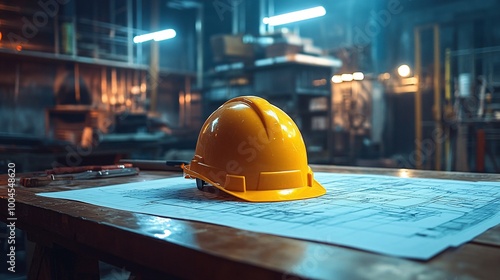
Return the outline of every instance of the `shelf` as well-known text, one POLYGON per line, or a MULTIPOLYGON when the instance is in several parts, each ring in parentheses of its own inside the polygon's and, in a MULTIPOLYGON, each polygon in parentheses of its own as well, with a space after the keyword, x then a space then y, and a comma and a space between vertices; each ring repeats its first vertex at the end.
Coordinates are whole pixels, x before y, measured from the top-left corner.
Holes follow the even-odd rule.
MULTIPOLYGON (((147 71, 149 70, 149 66, 145 65, 116 61, 100 59, 85 57, 62 54, 49 53, 33 51, 27 51, 15 52, 9 49, 0 48, 0 56, 17 57, 35 58, 45 60, 53 60, 65 62, 70 62, 103 66, 122 68, 147 71)), ((191 71, 176 70, 165 68, 160 68, 160 74, 176 75, 196 77, 196 73, 191 71)))

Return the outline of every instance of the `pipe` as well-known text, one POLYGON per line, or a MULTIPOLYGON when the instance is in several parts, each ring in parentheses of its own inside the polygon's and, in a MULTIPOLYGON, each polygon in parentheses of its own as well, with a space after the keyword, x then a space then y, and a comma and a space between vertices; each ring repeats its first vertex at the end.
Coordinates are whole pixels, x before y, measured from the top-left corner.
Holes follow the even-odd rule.
MULTIPOLYGON (((136 27, 137 29, 141 29, 142 27, 142 0, 136 0, 136 27)), ((136 64, 142 64, 142 45, 138 45, 137 47, 136 45, 136 64)))
POLYGON ((204 61, 203 62, 204 56, 203 31, 203 25, 204 15, 203 11, 204 7, 201 3, 197 8, 197 13, 195 27, 196 31, 197 47, 197 55, 196 59, 197 67, 196 65, 197 73, 197 86, 200 91, 203 87, 203 83, 204 61))
MULTIPOLYGON (((451 51, 448 47, 445 52, 445 98, 447 107, 451 107, 451 51)), ((446 140, 445 143, 445 157, 446 161, 445 166, 446 171, 451 171, 451 166, 452 162, 451 157, 450 131, 450 128, 447 126, 445 129, 446 140)))
POLYGON ((267 11, 267 1, 265 0, 260 0, 259 3, 259 35, 261 35, 261 36, 265 34, 267 30, 266 29, 266 24, 263 23, 262 19, 267 16, 268 16, 267 11))
POLYGON ((133 8, 132 0, 127 0, 126 12, 127 12, 127 59, 129 64, 133 64, 133 44, 132 40, 133 36, 132 31, 133 33, 133 15, 132 6, 133 8))
MULTIPOLYGON (((116 20, 116 4, 115 0, 110 0, 109 4, 110 12, 110 18, 111 24, 115 24, 116 20)), ((116 47, 114 43, 112 43, 111 46, 111 53, 114 54, 116 53, 116 47)), ((114 35, 116 32, 116 30, 112 28, 110 31, 114 31, 113 32, 114 35)), ((116 36, 114 36, 110 38, 114 38, 116 36)))
POLYGON ((79 64, 77 63, 75 63, 74 68, 74 76, 75 94, 75 98, 77 103, 80 103, 81 101, 80 88, 80 77, 79 64))
POLYGON ((240 32, 239 21, 240 14, 239 11, 240 10, 239 7, 241 5, 236 5, 233 7, 232 14, 232 34, 234 35, 239 33, 240 32))
POLYGON ((185 81, 185 107, 186 105, 185 113, 185 117, 184 115, 185 120, 184 122, 187 127, 191 127, 191 118, 192 114, 191 109, 192 96, 191 87, 191 78, 190 76, 186 76, 185 81))
POLYGON ((415 57, 415 75, 416 81, 415 104, 415 139, 416 151, 415 165, 416 169, 422 169, 422 101, 421 78, 421 39, 420 28, 416 27, 414 30, 415 57))
MULTIPOLYGON (((157 105, 158 88, 159 74, 159 46, 157 41, 152 41, 151 44, 150 70, 150 80, 149 78, 150 84, 151 93, 150 102, 150 111, 155 113, 157 105)), ((159 30, 159 0, 153 0, 151 5, 151 30, 159 30)))
POLYGON ((57 13, 54 18, 54 24, 53 29, 54 27, 54 51, 55 55, 58 55, 60 53, 59 42, 60 41, 59 36, 59 18, 57 13))
MULTIPOLYGON (((443 137, 443 132, 441 120, 441 82, 440 70, 441 66, 440 61, 440 30, 438 25, 434 25, 433 29, 434 33, 434 114, 436 134, 440 137, 443 137)), ((435 151, 435 170, 440 171, 441 169, 442 143, 441 139, 435 139, 436 150, 435 151)))

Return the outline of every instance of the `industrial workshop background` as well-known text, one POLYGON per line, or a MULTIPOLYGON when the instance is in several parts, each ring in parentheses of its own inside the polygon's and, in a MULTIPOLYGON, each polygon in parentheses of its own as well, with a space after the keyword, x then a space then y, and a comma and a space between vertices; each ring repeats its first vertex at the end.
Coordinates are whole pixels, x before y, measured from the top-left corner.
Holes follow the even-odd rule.
POLYGON ((287 1, 269 0, 187 0, 50 0, 30 1, 8 0, 0 2, 0 162, 16 162, 19 172, 40 170, 53 167, 115 162, 121 158, 152 159, 191 159, 199 130, 206 117, 225 101, 235 96, 252 95, 262 96, 288 113, 301 129, 307 148, 310 163, 486 172, 500 172, 500 0, 469 1, 463 0, 336 0, 287 1), (266 23, 263 18, 314 7, 322 7, 323 15, 317 18, 278 25, 266 23), (164 41, 141 41, 139 35, 166 29, 164 41))

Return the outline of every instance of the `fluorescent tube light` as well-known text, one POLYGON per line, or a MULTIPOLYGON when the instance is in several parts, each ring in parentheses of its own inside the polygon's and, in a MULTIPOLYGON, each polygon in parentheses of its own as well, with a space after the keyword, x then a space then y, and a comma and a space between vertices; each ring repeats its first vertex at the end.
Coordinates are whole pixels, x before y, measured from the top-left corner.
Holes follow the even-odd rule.
POLYGON ((327 13, 325 9, 322 5, 317 7, 311 8, 275 16, 263 18, 263 23, 273 26, 281 25, 295 22, 314 18, 323 16, 327 13))
POLYGON ((176 35, 176 31, 172 29, 167 29, 165 30, 159 31, 142 35, 135 36, 133 39, 134 44, 135 43, 141 43, 152 40, 157 41, 159 41, 174 38, 176 35))
POLYGON ((342 74, 341 77, 342 81, 352 81, 353 79, 353 75, 351 74, 342 74))
POLYGON ((341 75, 334 75, 331 80, 332 80, 333 83, 342 83, 343 79, 342 81, 341 75))
POLYGON ((364 74, 361 72, 355 72, 352 74, 353 80, 357 80, 360 81, 364 79, 364 74))

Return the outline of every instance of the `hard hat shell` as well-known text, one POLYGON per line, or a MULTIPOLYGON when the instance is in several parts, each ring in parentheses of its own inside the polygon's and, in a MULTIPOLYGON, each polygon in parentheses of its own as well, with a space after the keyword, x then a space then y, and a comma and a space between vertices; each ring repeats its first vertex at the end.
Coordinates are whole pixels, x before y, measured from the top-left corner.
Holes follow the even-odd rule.
POLYGON ((278 108, 262 98, 253 96, 243 96, 229 100, 210 115, 202 127, 198 139, 194 157, 189 165, 184 166, 184 171, 187 178, 196 178, 209 183, 220 190, 247 201, 258 202, 295 200, 315 197, 323 195, 327 192, 314 178, 313 173, 308 165, 305 145, 298 127, 288 115, 278 108))

